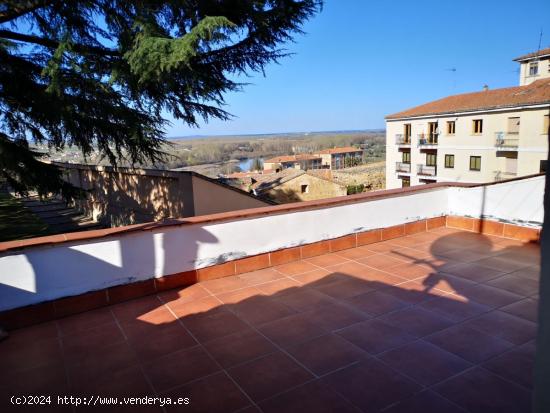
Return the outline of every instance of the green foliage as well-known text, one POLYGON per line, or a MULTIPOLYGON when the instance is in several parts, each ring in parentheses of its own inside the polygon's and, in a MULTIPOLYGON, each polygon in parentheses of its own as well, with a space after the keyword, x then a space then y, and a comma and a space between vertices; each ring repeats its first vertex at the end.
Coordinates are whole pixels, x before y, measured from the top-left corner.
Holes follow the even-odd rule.
POLYGON ((66 191, 56 168, 38 161, 38 154, 29 149, 28 142, 35 142, 54 150, 62 150, 65 146, 76 147, 87 157, 97 151, 112 164, 156 164, 165 158, 166 144, 164 133, 166 122, 163 115, 170 114, 174 119, 196 126, 199 119, 230 119, 230 114, 223 110, 225 92, 238 90, 243 86, 234 81, 235 75, 264 70, 265 65, 286 55, 279 47, 299 32, 302 24, 320 10, 322 0, 262 0, 258 1, 210 0, 191 1, 185 0, 78 0, 62 2, 35 0, 24 1, 6 0, 0 6, 0 125, 2 152, 0 156, 0 173, 21 191, 36 187, 41 193, 66 191))
POLYGON ((259 171, 263 170, 263 163, 261 159, 259 158, 255 158, 251 166, 251 170, 254 171, 259 171))
POLYGON ((361 193, 363 192, 365 188, 364 184, 361 184, 357 185, 348 185, 347 188, 347 195, 358 194, 356 193, 361 193))

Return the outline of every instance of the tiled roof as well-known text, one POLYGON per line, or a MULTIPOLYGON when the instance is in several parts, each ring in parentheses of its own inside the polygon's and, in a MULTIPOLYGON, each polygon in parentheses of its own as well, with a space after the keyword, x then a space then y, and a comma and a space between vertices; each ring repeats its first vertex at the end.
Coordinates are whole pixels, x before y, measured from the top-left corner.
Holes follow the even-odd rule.
POLYGON ((438 100, 434 101, 400 112, 387 116, 386 119, 391 119, 420 116, 460 112, 477 111, 537 104, 550 104, 550 79, 541 79, 529 85, 476 92, 449 96, 438 100))
POLYGON ((336 154, 354 152, 360 152, 363 150, 353 147, 340 147, 342 148, 337 148, 327 149, 317 152, 320 154, 336 154))
POLYGON ((519 57, 512 60, 516 61, 519 61, 526 60, 539 56, 539 57, 546 56, 550 55, 550 48, 547 48, 540 50, 537 52, 530 53, 519 57))
POLYGON ((320 159, 320 157, 316 155, 306 154, 299 154, 295 155, 291 155, 275 157, 270 159, 265 160, 264 163, 278 163, 291 162, 307 160, 311 160, 320 159))

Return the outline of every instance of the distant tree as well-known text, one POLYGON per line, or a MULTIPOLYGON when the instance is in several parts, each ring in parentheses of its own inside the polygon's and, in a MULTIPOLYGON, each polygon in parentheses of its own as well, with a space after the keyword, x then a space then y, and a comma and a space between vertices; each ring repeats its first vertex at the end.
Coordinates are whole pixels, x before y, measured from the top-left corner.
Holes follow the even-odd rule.
POLYGON ((255 158, 251 166, 251 170, 254 171, 259 171, 263 170, 263 163, 261 159, 259 158, 255 158))
POLYGON ((234 81, 234 75, 263 70, 266 64, 286 55, 279 47, 299 32, 302 24, 321 9, 322 0, 83 0, 60 1, 52 0, 5 0, 0 5, 0 174, 17 190, 37 189, 41 194, 68 191, 57 168, 39 161, 39 154, 29 149, 29 142, 45 143, 50 149, 60 149, 73 144, 87 157, 95 149, 113 165, 122 160, 132 164, 158 161, 163 155, 164 128, 168 124, 162 114, 171 114, 173 118, 196 126, 199 119, 228 119, 231 115, 221 108, 224 103, 224 93, 239 90, 242 85, 234 81))

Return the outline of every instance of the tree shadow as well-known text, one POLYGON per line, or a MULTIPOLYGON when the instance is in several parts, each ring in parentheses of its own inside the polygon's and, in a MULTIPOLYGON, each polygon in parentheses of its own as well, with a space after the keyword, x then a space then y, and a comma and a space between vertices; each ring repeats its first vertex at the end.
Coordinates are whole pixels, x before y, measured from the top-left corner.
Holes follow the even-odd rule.
MULTIPOLYGON (((297 347, 333 334, 351 341, 358 363, 417 340, 428 333, 416 328, 437 319, 441 325, 438 332, 468 320, 467 316, 460 320, 449 318, 443 313, 434 312, 430 321, 423 320, 423 309, 411 319, 395 316, 400 312, 420 307, 431 300, 438 300, 442 307, 451 302, 454 312, 467 311, 471 290, 459 282, 460 278, 445 273, 455 261, 445 258, 446 251, 461 250, 474 251, 487 257, 498 256, 514 261, 536 265, 539 247, 510 242, 494 243, 491 237, 470 233, 458 232, 437 236, 424 251, 394 244, 382 254, 401 254, 405 263, 431 269, 421 277, 403 273, 401 281, 397 280, 391 269, 379 270, 351 259, 329 266, 321 265, 322 259, 288 264, 309 266, 306 271, 287 276, 272 268, 209 281, 156 294, 59 320, 63 355, 45 370, 31 364, 43 350, 24 342, 17 336, 29 337, 26 331, 14 332, 14 337, 0 344, 0 352, 6 355, 17 351, 17 358, 26 368, 18 369, 8 356, 1 363, 11 380, 0 380, 4 392, 60 392, 132 397, 190 393, 194 398, 195 408, 216 411, 240 410, 252 403, 233 383, 233 379, 257 403, 270 396, 253 383, 291 379, 285 372, 286 364, 279 368, 275 366, 248 370, 249 363, 269 356, 300 369, 307 381, 319 382, 328 373, 319 373, 316 364, 330 358, 331 350, 304 356, 295 351, 297 347), (399 338, 389 344, 369 320, 378 320, 396 330, 399 338), (54 378, 55 366, 64 366, 68 378, 62 387, 54 378), (379 302, 380 296, 390 297, 388 308, 379 302), (352 327, 356 340, 341 332, 352 327), (451 287, 453 292, 438 289, 444 283, 451 287), (43 375, 41 380, 33 379, 38 371, 43 375), (201 382, 211 390, 204 394, 201 382), (422 288, 412 286, 416 281, 422 288), (466 299, 457 301, 457 295, 466 299)), ((364 398, 368 401, 370 385, 364 382, 364 398)), ((347 254, 363 251, 360 246, 347 254)), ((498 394, 506 402, 508 394, 498 394)), ((205 242, 215 241, 206 234, 205 242)), ((477 364, 467 361, 464 368, 477 364)), ((167 259, 179 259, 174 254, 167 259)), ((472 382, 473 387, 484 383, 472 382)))

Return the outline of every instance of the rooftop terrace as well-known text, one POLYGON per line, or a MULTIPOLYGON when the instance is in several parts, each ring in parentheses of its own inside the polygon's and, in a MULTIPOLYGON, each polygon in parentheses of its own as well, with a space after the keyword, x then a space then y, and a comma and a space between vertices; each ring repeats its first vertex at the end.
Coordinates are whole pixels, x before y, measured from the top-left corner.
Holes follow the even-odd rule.
POLYGON ((533 385, 532 374, 535 345, 540 253, 538 243, 543 214, 544 176, 533 176, 490 184, 438 184, 137 225, 0 243, 0 324, 12 330, 9 339, 0 342, 0 411, 28 411, 6 403, 11 395, 54 394, 78 396, 166 396, 190 398, 189 411, 220 412, 279 411, 448 412, 529 412, 533 385))
POLYGON ((531 393, 539 267, 539 246, 509 239, 441 227, 426 232, 307 258, 252 272, 198 283, 185 288, 175 289, 15 331, 10 338, 0 344, 1 394, 56 394, 190 397, 189 411, 219 412, 252 411, 449 412, 529 412, 531 393))

